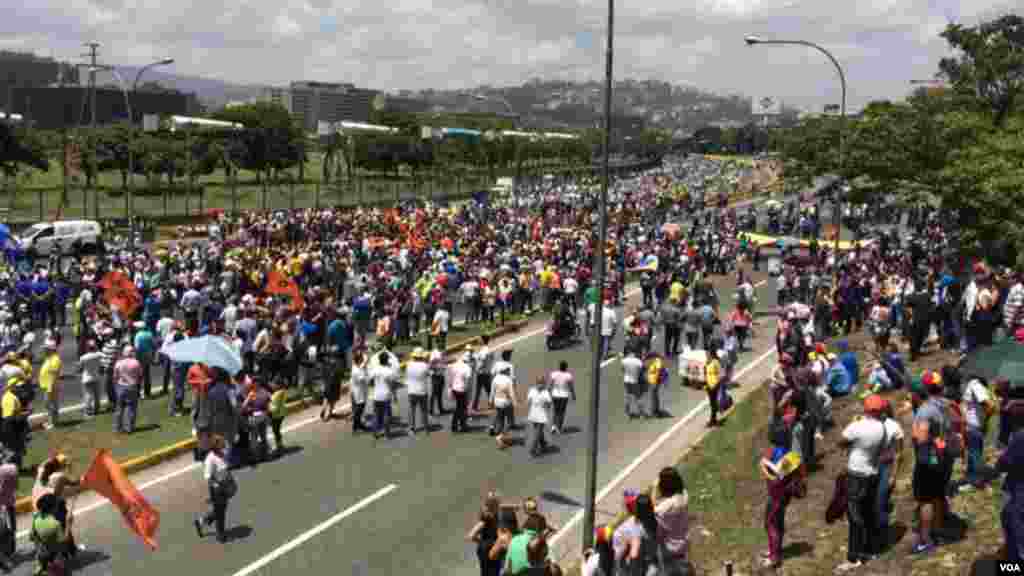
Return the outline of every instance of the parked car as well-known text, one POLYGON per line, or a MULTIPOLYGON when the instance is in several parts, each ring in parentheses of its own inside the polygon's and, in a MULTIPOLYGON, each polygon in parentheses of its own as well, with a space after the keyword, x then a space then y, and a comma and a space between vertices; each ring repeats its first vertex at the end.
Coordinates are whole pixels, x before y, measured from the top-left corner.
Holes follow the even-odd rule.
POLYGON ((24 231, 19 237, 22 248, 27 251, 32 251, 40 255, 48 255, 55 251, 61 254, 77 252, 94 252, 98 250, 102 242, 102 231, 99 222, 88 220, 69 220, 35 224, 24 231))

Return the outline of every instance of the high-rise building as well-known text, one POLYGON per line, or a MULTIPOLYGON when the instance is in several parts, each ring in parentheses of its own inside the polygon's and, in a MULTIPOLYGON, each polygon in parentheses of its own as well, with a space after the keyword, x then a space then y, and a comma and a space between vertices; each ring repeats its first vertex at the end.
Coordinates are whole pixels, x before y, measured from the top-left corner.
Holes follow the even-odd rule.
POLYGON ((267 88, 262 95, 262 100, 280 104, 294 116, 306 131, 315 132, 320 121, 331 122, 347 121, 370 122, 373 103, 378 91, 359 88, 347 83, 304 82, 294 82, 287 88, 267 88))
POLYGON ((29 53, 0 51, 0 109, 6 109, 13 89, 18 88, 35 88, 67 83, 75 85, 78 81, 78 70, 74 66, 49 58, 39 57, 29 53))

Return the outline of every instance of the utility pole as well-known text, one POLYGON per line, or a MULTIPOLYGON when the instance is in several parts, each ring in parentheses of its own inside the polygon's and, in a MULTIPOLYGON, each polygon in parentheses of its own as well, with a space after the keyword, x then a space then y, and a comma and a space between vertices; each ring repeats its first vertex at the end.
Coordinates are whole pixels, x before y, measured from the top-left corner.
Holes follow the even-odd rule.
MULTIPOLYGON (((100 44, 96 42, 89 42, 84 45, 89 48, 89 53, 84 55, 90 59, 89 78, 90 135, 91 144, 90 161, 90 169, 93 176, 94 200, 94 211, 95 219, 99 220, 99 203, 98 176, 96 162, 96 121, 97 117, 96 102, 96 74, 98 67, 98 51, 100 44)), ((82 194, 87 195, 89 191, 85 190, 82 194)))

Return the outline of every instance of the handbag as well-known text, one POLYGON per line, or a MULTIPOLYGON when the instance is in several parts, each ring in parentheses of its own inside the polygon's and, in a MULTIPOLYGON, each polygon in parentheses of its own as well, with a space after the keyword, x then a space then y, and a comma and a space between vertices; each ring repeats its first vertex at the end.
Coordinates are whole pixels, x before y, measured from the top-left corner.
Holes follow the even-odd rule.
POLYGON ((215 490, 218 494, 226 499, 231 499, 238 493, 238 486, 233 474, 229 471, 225 470, 221 479, 217 482, 215 490))

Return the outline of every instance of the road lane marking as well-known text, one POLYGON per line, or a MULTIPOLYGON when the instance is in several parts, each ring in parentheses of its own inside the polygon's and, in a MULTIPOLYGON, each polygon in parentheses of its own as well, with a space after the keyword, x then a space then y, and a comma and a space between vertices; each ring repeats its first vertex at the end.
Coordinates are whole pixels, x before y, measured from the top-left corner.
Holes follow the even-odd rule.
MULTIPOLYGON (((203 465, 200 461, 172 471, 139 485, 138 490, 143 491, 152 487, 169 481, 199 468, 203 465)), ((545 333, 548 328, 545 327, 519 335, 514 338, 500 342, 495 347, 495 351, 532 337, 545 333)), ((107 499, 101 499, 83 507, 74 509, 73 514, 82 515, 111 504, 107 499)), ((286 434, 322 420, 318 416, 314 416, 285 427, 281 433, 286 434)), ((23 539, 29 536, 30 530, 24 530, 17 533, 17 539, 23 539)), ((639 293, 641 289, 633 289, 626 292, 626 298, 639 293)), ((340 405, 340 410, 351 409, 351 403, 340 405)))
MULTIPOLYGON (((601 502, 646 460, 650 457, 666 442, 690 421, 708 407, 708 400, 704 400, 663 433, 635 459, 624 468, 609 482, 602 489, 596 496, 596 501, 601 502)), ((584 511, 580 510, 567 522, 560 529, 548 542, 555 544, 572 530, 583 519, 584 511)), ((745 366, 734 376, 734 380, 739 381, 750 371, 775 354, 777 350, 773 347, 745 366)))
POLYGON ((284 555, 298 547, 339 522, 352 515, 399 488, 396 484, 390 484, 348 508, 322 522, 235 573, 233 576, 247 576, 259 570, 284 555))

